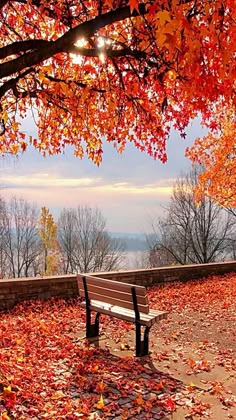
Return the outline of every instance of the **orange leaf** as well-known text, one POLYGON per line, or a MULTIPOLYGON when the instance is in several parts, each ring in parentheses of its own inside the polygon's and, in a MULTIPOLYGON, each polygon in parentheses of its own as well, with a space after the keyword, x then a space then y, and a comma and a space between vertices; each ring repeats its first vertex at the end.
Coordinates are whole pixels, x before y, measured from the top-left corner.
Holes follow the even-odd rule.
POLYGON ((134 11, 132 10, 137 10, 138 12, 138 8, 139 2, 138 0, 129 0, 129 2, 130 8, 132 13, 134 11))
POLYGON ((144 402, 142 395, 139 393, 137 397, 134 401, 136 404, 141 406, 145 403, 144 402))
POLYGON ((98 385, 98 389, 101 394, 104 390, 106 386, 103 381, 103 379, 98 385))
POLYGON ((189 362, 189 366, 191 367, 192 370, 196 365, 196 362, 192 359, 189 359, 188 364, 189 362))

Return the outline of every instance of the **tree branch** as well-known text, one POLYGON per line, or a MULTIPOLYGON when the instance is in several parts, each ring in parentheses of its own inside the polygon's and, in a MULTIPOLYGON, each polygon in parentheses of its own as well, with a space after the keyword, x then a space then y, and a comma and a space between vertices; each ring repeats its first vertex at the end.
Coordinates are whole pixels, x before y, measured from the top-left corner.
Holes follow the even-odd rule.
POLYGON ((3 59, 8 57, 12 55, 16 55, 31 50, 36 50, 42 47, 50 45, 50 41, 43 40, 39 40, 34 40, 18 41, 0 48, 0 59, 3 59))
POLYGON ((82 56, 89 57, 99 57, 100 54, 103 53, 108 57, 114 58, 117 57, 121 57, 130 55, 131 56, 137 58, 144 58, 144 60, 147 56, 145 52, 136 50, 132 50, 129 48, 125 48, 117 50, 114 50, 110 48, 100 50, 99 48, 90 48, 92 49, 85 48, 81 48, 74 45, 70 45, 72 46, 66 46, 65 50, 62 52, 69 52, 74 54, 78 54, 82 56))
MULTIPOLYGON (((27 69, 25 72, 21 73, 18 77, 14 78, 11 79, 3 84, 0 88, 0 99, 8 90, 12 89, 16 94, 16 86, 19 80, 34 71, 34 69, 27 69)), ((20 95, 15 95, 18 96, 20 95)))
POLYGON ((8 0, 0 0, 0 11, 8 2, 8 0))
MULTIPOLYGON (((21 71, 28 67, 34 66, 48 59, 58 53, 67 51, 72 45, 76 43, 77 39, 81 37, 86 37, 94 35, 98 30, 107 26, 113 23, 121 21, 132 16, 138 15, 138 12, 134 11, 131 13, 129 5, 115 10, 113 10, 105 14, 98 16, 91 20, 83 23, 71 29, 55 41, 48 41, 47 44, 36 50, 27 53, 13 60, 4 63, 0 65, 0 78, 7 77, 13 74, 21 71)), ((140 14, 142 9, 143 13, 145 9, 144 7, 140 7, 140 14)))
MULTIPOLYGON (((66 84, 70 84, 73 83, 77 86, 79 87, 86 88, 88 87, 88 85, 82 82, 78 82, 73 80, 64 81, 66 80, 61 79, 48 75, 44 76, 51 81, 56 82, 54 83, 62 82, 66 84)), ((105 93, 106 91, 106 90, 93 87, 89 87, 91 91, 97 92, 100 93, 105 93)))

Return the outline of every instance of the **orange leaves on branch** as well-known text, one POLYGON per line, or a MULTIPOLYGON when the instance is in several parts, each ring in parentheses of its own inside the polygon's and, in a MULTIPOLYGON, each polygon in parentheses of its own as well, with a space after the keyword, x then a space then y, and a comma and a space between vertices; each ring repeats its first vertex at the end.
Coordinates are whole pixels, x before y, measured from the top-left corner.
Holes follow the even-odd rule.
POLYGON ((197 139, 192 147, 187 151, 187 155, 195 162, 201 162, 206 168, 199 178, 199 185, 196 191, 196 199, 200 200, 203 195, 209 196, 222 205, 222 206, 236 208, 236 143, 235 139, 236 125, 236 117, 232 108, 225 113, 219 110, 219 113, 215 120, 209 122, 210 129, 214 132, 210 133, 201 139, 197 139))
POLYGON ((140 2, 139 0, 129 0, 129 3, 131 11, 132 13, 135 9, 136 10, 138 11, 138 7, 140 2))
POLYGON ((116 4, 111 0, 100 1, 86 0, 71 6, 64 0, 50 3, 50 7, 43 1, 38 7, 33 0, 25 2, 16 2, 14 9, 9 9, 6 4, 0 12, 0 87, 0 112, 1 130, 0 153, 19 154, 30 143, 43 154, 57 154, 62 152, 67 145, 73 146, 75 155, 81 158, 85 155, 99 166, 102 160, 102 141, 112 142, 119 152, 123 151, 127 142, 131 141, 138 149, 147 153, 155 159, 166 162, 166 145, 171 129, 179 130, 183 138, 186 128, 193 118, 200 116, 203 125, 209 129, 209 136, 214 136, 215 148, 211 147, 212 163, 205 156, 206 138, 199 140, 200 154, 197 146, 190 152, 193 159, 197 155, 204 164, 209 165, 209 172, 202 182, 202 192, 214 195, 219 202, 224 193, 226 173, 233 170, 228 164, 227 154, 235 155, 234 149, 224 147, 228 134, 222 131, 222 123, 217 117, 231 109, 234 114, 236 105, 235 84, 236 77, 235 58, 236 33, 234 0, 214 0, 201 0, 195 3, 160 0, 154 2, 134 0, 116 4), (39 131, 36 139, 26 138, 18 120, 24 119, 31 108, 39 131), (209 178, 212 168, 216 175, 221 163, 222 185, 217 189, 220 182, 219 176, 214 180, 209 178), (222 152, 224 157, 217 165, 212 164, 222 152), (221 151, 216 148, 222 144, 221 151))

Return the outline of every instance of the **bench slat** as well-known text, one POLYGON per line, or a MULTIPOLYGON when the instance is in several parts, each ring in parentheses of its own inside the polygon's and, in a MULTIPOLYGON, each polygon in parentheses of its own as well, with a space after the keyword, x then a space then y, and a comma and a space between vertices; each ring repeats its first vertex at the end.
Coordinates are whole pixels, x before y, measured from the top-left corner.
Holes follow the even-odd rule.
MULTIPOLYGON (((87 285, 103 287, 107 289, 114 290, 118 290, 121 292, 123 292, 131 294, 131 289, 134 285, 132 284, 105 279, 102 279, 98 277, 88 276, 85 275, 86 279, 87 285)), ((137 297, 138 296, 145 296, 147 295, 146 288, 142 286, 135 285, 135 288, 137 297)), ((81 284, 83 289, 83 276, 81 275, 77 275, 77 280, 80 290, 80 286, 81 284)))
MULTIPOLYGON (((148 312, 150 313, 144 314, 146 313, 140 313, 140 320, 143 322, 150 322, 154 323, 158 320, 167 317, 167 312, 160 311, 154 310, 152 310, 148 312)), ((135 317, 134 312, 133 310, 128 310, 124 308, 118 306, 114 306, 113 308, 112 304, 109 308, 109 305, 105 307, 103 303, 104 302, 92 301, 92 305, 95 306, 108 310, 112 313, 113 311, 118 312, 122 315, 124 315, 128 314, 129 316, 132 315, 132 317, 135 317)))
MULTIPOLYGON (((110 304, 114 306, 122 307, 128 309, 133 310, 133 303, 128 301, 124 301, 120 299, 116 299, 106 295, 101 295, 97 293, 89 292, 89 297, 92 301, 93 300, 104 302, 110 304)), ((148 305, 144 305, 138 304, 138 308, 140 312, 147 313, 149 312, 149 307, 148 305)), ((85 295, 84 290, 81 290, 81 294, 80 292, 81 297, 85 297, 85 295)))
MULTIPOLYGON (((109 280, 97 278, 98 277, 85 276, 86 282, 89 298, 97 301, 109 303, 114 306, 118 306, 133 310, 133 302, 131 290, 134 286, 129 284, 116 282, 109 280)), ((148 313, 149 309, 146 288, 142 286, 135 286, 136 293, 139 312, 148 313)), ((85 297, 84 287, 83 280, 83 276, 79 275, 77 277, 80 297, 85 297)))
MULTIPOLYGON (((125 301, 132 303, 133 303, 132 296, 131 292, 127 293, 119 290, 112 290, 108 288, 102 287, 100 287, 100 284, 96 286, 92 285, 88 282, 87 287, 89 294, 93 293, 96 294, 101 295, 101 298, 95 300, 98 300, 103 301, 102 295, 103 296, 108 296, 115 299, 125 301)), ((147 296, 145 295, 141 296, 139 295, 138 294, 137 299, 138 304, 146 306, 147 304, 148 306, 147 296)), ((85 297, 84 296, 83 284, 79 281, 79 288, 81 296, 85 297)))

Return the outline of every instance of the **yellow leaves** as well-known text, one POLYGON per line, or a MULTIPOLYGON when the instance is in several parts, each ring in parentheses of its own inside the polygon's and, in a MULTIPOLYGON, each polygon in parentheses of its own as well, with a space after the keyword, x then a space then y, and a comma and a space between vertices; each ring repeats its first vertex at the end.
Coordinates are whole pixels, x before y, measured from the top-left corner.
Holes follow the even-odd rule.
POLYGON ((19 152, 19 148, 20 148, 19 144, 12 143, 14 144, 10 144, 9 147, 9 152, 14 155, 18 153, 19 152))
POLYGON ((1 416, 0 420, 11 420, 7 413, 7 411, 3 411, 1 415, 1 416))
POLYGON ((47 269, 46 274, 48 275, 52 275, 57 274, 58 261, 58 257, 55 253, 51 253, 51 254, 46 256, 46 263, 47 269))
POLYGON ((37 75, 39 81, 42 82, 47 83, 49 82, 46 76, 48 75, 46 74, 51 74, 52 70, 52 66, 50 65, 46 65, 44 66, 39 70, 38 75, 38 77, 37 75))
POLYGON ((103 409, 105 404, 104 403, 104 402, 102 394, 101 394, 100 398, 96 405, 96 409, 97 408, 101 410, 103 409))
POLYGON ((4 122, 4 124, 6 124, 9 118, 7 111, 1 111, 1 118, 4 122))
POLYGON ((171 80, 175 80, 177 76, 177 73, 173 70, 169 70, 167 74, 168 74, 168 78, 171 80))
MULTIPOLYGON (((96 408, 100 410, 104 410, 103 409, 105 405, 102 393, 104 390, 106 386, 103 381, 103 379, 98 385, 98 391, 101 393, 100 398, 96 405, 96 408)), ((96 367, 95 365, 94 369, 96 367)))
POLYGON ((3 388, 3 396, 7 396, 11 394, 12 392, 11 386, 10 385, 8 386, 3 388))
POLYGON ((17 131, 19 129, 20 123, 19 122, 13 121, 11 125, 11 129, 14 131, 17 131))
POLYGON ((55 223, 52 215, 46 207, 41 208, 41 216, 39 222, 39 235, 43 242, 46 247, 51 247, 52 245, 52 241, 54 241, 56 237, 57 229, 57 227, 55 223))
POLYGON ((193 382, 191 382, 186 386, 188 387, 186 387, 189 392, 195 391, 193 390, 197 387, 196 386, 193 382))
POLYGON ((45 72, 44 71, 40 71, 38 74, 38 79, 40 82, 44 81, 45 77, 45 72))
POLYGON ((120 344, 120 348, 123 352, 125 350, 129 350, 130 347, 128 343, 122 343, 120 344))
POLYGON ((57 236, 57 226, 54 220, 52 215, 46 207, 41 208, 41 216, 38 223, 38 233, 40 238, 41 238, 44 249, 44 262, 45 274, 52 275, 56 270, 58 260, 58 256, 56 254, 57 248, 57 244, 56 240, 57 236))

